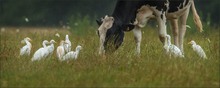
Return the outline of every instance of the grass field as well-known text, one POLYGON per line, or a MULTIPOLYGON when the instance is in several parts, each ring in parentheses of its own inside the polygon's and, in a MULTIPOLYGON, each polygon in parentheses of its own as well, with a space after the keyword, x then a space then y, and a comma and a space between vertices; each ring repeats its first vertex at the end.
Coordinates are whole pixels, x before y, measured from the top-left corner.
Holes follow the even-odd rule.
MULTIPOLYGON (((159 40, 156 29, 148 28, 150 29, 143 29, 143 37, 141 45, 141 56, 137 57, 134 52, 135 44, 132 32, 127 32, 125 38, 123 45, 118 50, 112 54, 104 57, 98 55, 98 38, 93 27, 85 33, 81 33, 81 35, 77 35, 64 29, 56 28, 18 28, 21 30, 18 32, 13 28, 6 28, 6 32, 1 32, 0 37, 1 41, 0 50, 0 83, 1 87, 219 87, 220 70, 219 69, 219 53, 220 49, 219 44, 219 30, 207 30, 203 33, 195 32, 191 33, 192 29, 187 30, 184 46, 185 55, 185 59, 175 58, 170 58, 164 55, 162 44, 159 40), (79 44, 83 47, 78 59, 68 62, 61 62, 57 60, 55 52, 52 56, 43 60, 35 62, 31 62, 31 58, 33 54, 38 48, 42 47, 41 43, 45 39, 49 40, 53 39, 58 42, 62 39, 64 39, 65 34, 69 34, 70 40, 72 43, 72 50, 79 44), (19 51, 22 46, 21 41, 24 37, 29 37, 33 40, 32 45, 31 56, 19 57, 19 51), (192 50, 191 46, 187 44, 192 39, 202 46, 207 55, 208 59, 200 59, 192 50), (55 33, 61 33, 61 38, 56 37, 55 33), (212 41, 209 43, 206 38, 208 38, 212 41)), ((58 43, 54 45, 57 47, 58 43)), ((170 31, 168 31, 169 35, 170 31)))

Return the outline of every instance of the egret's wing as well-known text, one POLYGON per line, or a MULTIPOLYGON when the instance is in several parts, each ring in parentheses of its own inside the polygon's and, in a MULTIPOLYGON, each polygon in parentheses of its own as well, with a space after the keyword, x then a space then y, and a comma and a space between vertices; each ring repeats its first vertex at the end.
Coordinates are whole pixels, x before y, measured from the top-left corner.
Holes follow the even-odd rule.
POLYGON ((27 53, 28 49, 28 46, 26 45, 22 47, 20 51, 20 55, 25 55, 23 54, 27 53))
POLYGON ((204 51, 201 46, 198 46, 199 52, 201 55, 201 57, 206 58, 206 55, 204 51))

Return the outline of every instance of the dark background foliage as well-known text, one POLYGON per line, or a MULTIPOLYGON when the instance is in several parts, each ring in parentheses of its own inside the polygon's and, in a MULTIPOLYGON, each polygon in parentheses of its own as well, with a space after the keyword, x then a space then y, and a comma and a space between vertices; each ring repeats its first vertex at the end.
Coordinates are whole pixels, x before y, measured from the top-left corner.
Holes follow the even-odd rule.
MULTIPOLYGON (((58 26, 68 24, 70 18, 74 18, 74 19, 83 17, 88 16, 90 21, 94 23, 95 19, 103 16, 107 14, 111 14, 114 8, 116 1, 117 0, 0 0, 0 25, 5 26, 58 26), (25 18, 29 18, 29 22, 25 22, 25 18)), ((196 7, 203 21, 210 21, 211 26, 212 25, 216 25, 220 24, 219 18, 220 12, 219 10, 220 2, 219 0, 195 0, 196 7)))

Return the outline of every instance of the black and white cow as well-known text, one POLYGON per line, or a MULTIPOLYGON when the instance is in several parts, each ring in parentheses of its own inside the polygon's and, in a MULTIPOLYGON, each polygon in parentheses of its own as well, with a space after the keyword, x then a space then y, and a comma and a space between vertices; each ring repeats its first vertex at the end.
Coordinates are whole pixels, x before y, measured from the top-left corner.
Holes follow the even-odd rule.
MULTIPOLYGON (((105 33, 104 32, 105 38, 101 44, 100 42, 100 47, 104 47, 105 48, 99 50, 100 54, 105 52, 114 51, 122 44, 124 36, 124 32, 127 31, 133 30, 134 36, 136 43, 136 51, 138 55, 140 52, 140 47, 142 35, 141 30, 145 25, 149 19, 153 18, 157 20, 159 28, 158 31, 160 41, 161 41, 164 45, 166 41, 165 37, 167 34, 166 24, 166 20, 170 20, 172 26, 174 38, 174 44, 180 48, 183 53, 183 39, 185 34, 186 28, 186 23, 190 9, 190 7, 191 7, 193 14, 194 21, 197 27, 200 32, 203 30, 202 25, 202 24, 195 8, 194 1, 192 0, 118 0, 116 6, 112 15, 111 15, 114 19, 113 25, 107 29, 105 33)), ((102 25, 102 20, 97 20, 98 25, 102 25)), ((98 32, 100 34, 99 29, 98 32)))

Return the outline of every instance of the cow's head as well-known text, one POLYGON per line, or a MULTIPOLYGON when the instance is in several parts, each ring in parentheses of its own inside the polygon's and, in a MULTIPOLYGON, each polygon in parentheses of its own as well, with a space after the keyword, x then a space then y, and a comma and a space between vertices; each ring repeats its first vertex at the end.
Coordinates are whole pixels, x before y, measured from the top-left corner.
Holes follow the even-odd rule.
POLYGON ((122 24, 119 20, 112 18, 114 17, 109 17, 106 15, 105 17, 98 20, 96 20, 97 24, 101 27, 98 28, 97 34, 99 35, 100 41, 100 45, 99 54, 101 54, 105 52, 112 52, 118 49, 121 44, 122 44, 124 37, 124 31, 129 31, 133 29, 134 27, 134 25, 132 24, 122 24))

